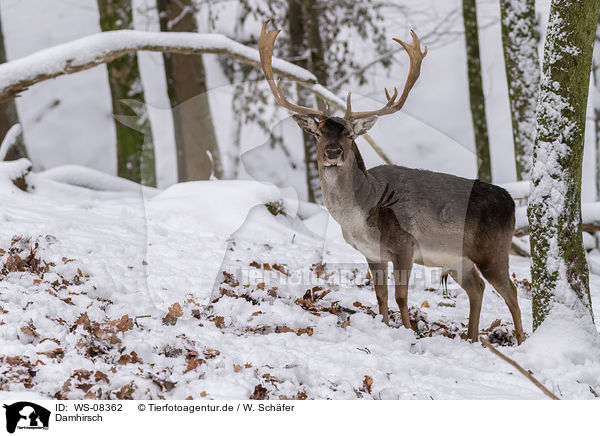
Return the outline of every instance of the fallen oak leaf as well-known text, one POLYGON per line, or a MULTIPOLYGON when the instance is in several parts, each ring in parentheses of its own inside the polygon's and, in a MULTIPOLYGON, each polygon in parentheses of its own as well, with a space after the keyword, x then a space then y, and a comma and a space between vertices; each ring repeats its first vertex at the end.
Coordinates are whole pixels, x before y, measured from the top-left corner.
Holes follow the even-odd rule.
POLYGON ((216 316, 213 321, 214 322, 216 327, 219 328, 223 328, 225 324, 223 316, 216 316))
POLYGON ((369 393, 371 393, 372 390, 373 378, 367 375, 364 376, 363 385, 363 389, 367 391, 369 393))
POLYGON ((259 384, 255 386, 254 391, 250 399, 259 400, 264 400, 267 398, 268 394, 268 390, 260 384, 259 384))
POLYGON ((177 323, 177 319, 181 317, 183 315, 183 311, 180 304, 176 301, 173 305, 168 308, 168 312, 166 316, 164 317, 162 321, 163 325, 174 325, 177 323))
POLYGON ((89 383, 83 383, 76 385, 77 388, 84 391, 85 392, 89 391, 93 385, 89 383))
POLYGON ((204 363, 204 360, 202 359, 192 359, 188 361, 188 364, 186 370, 184 371, 184 375, 185 374, 196 369, 197 367, 203 363, 204 363))
POLYGON ((203 354, 206 359, 211 359, 217 357, 219 354, 220 356, 220 351, 215 349, 207 349, 203 351, 203 354))
POLYGON ((98 382, 101 380, 106 381, 104 382, 108 383, 110 382, 108 376, 104 373, 98 370, 98 371, 95 372, 94 377, 96 382, 98 382))
POLYGON ((57 348, 52 350, 42 352, 38 352, 38 354, 46 355, 47 356, 51 358, 56 358, 60 359, 64 358, 65 353, 63 349, 61 348, 57 348))
POLYGON ((39 334, 31 327, 27 326, 25 327, 21 327, 21 329, 20 329, 24 334, 35 337, 39 337, 39 334))

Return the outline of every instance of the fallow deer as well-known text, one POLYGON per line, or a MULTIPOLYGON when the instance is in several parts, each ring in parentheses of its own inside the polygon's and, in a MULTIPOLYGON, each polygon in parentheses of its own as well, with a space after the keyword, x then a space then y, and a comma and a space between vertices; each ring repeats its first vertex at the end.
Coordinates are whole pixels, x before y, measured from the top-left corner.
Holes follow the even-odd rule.
POLYGON ((327 111, 296 105, 287 100, 272 72, 272 57, 275 40, 280 30, 267 32, 268 20, 262 26, 259 49, 262 70, 278 104, 295 113, 292 117, 303 130, 316 137, 316 149, 323 200, 332 217, 340 224, 345 240, 365 256, 375 282, 375 290, 380 313, 385 323, 389 324, 387 278, 388 262, 392 262, 396 297, 404 327, 411 328, 407 301, 409 278, 413 263, 434 267, 442 267, 444 276, 450 275, 466 292, 469 298, 470 308, 467 337, 474 342, 478 339, 480 314, 485 284, 479 271, 505 300, 513 319, 518 344, 525 340, 516 289, 509 276, 509 254, 515 223, 515 203, 506 190, 492 184, 441 173, 392 165, 382 165, 367 170, 354 140, 375 125, 378 117, 400 111, 420 73, 421 64, 428 50, 421 51, 418 36, 412 31, 412 45, 394 38, 406 51, 410 59, 409 73, 402 93, 398 98, 397 88, 391 96, 385 89, 387 103, 376 111, 352 112, 350 93, 348 93, 344 118, 328 116, 327 111))

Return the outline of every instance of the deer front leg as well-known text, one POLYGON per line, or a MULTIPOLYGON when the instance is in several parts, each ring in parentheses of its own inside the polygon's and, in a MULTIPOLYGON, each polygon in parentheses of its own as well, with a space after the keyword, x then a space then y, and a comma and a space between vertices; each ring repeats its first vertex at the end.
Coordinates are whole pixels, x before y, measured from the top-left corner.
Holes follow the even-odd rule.
POLYGON ((388 303, 387 275, 388 269, 387 262, 377 262, 368 260, 369 267, 374 284, 375 291, 380 313, 383 317, 383 322, 387 325, 389 325, 388 303))
POLYGON ((408 288, 413 262, 413 250, 411 245, 395 255, 393 262, 394 270, 394 275, 395 293, 396 301, 399 307, 402 321, 404 327, 409 329, 411 328, 408 307, 408 288))

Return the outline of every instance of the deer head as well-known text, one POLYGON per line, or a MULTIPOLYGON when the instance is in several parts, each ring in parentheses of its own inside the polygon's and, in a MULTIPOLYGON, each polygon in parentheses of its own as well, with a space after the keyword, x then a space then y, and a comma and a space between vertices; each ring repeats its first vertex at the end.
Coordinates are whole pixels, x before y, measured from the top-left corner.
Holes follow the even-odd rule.
POLYGON ((344 164, 351 152, 354 141, 357 137, 367 132, 375 123, 379 116, 395 113, 403 107, 409 93, 419 76, 422 61, 427 53, 427 47, 421 53, 420 42, 415 32, 411 31, 413 43, 409 44, 394 38, 406 51, 410 59, 409 73, 402 93, 398 98, 398 90, 394 87, 394 92, 391 96, 385 88, 387 103, 379 109, 373 111, 353 112, 351 106, 351 93, 347 93, 346 104, 346 110, 343 117, 329 117, 327 113, 327 101, 324 110, 320 110, 297 105, 288 101, 281 89, 279 80, 275 82, 272 69, 272 57, 275 40, 281 30, 267 32, 266 28, 270 20, 263 22, 260 39, 258 44, 262 69, 271 90, 277 102, 282 106, 295 113, 293 117, 297 123, 303 130, 317 138, 317 157, 320 165, 326 167, 336 167, 344 164))

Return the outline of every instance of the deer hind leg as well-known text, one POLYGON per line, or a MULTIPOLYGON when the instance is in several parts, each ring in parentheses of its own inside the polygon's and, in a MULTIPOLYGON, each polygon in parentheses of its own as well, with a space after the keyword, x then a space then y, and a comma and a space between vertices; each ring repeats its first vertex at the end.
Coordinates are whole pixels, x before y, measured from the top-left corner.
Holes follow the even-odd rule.
POLYGON ((505 261, 489 265, 481 269, 482 274, 503 298, 512 316, 518 345, 521 344, 525 339, 522 325, 521 312, 518 304, 516 288, 509 275, 508 264, 508 254, 505 261))
POLYGON ((408 307, 408 286, 412 268, 413 260, 412 251, 399 254, 396 255, 393 261, 394 271, 395 297, 400 310, 402 322, 404 327, 409 329, 411 328, 408 307))
POLYGON ((455 267, 451 268, 449 272, 451 277, 466 291, 469 299, 470 307, 467 337, 475 343, 478 339, 480 314, 485 284, 475 267, 474 263, 468 259, 463 259, 462 262, 455 267))
POLYGON ((379 312, 383 317, 383 322, 389 326, 388 301, 387 276, 388 270, 387 262, 368 261, 369 266, 372 278, 374 283, 375 291, 379 308, 379 312))

